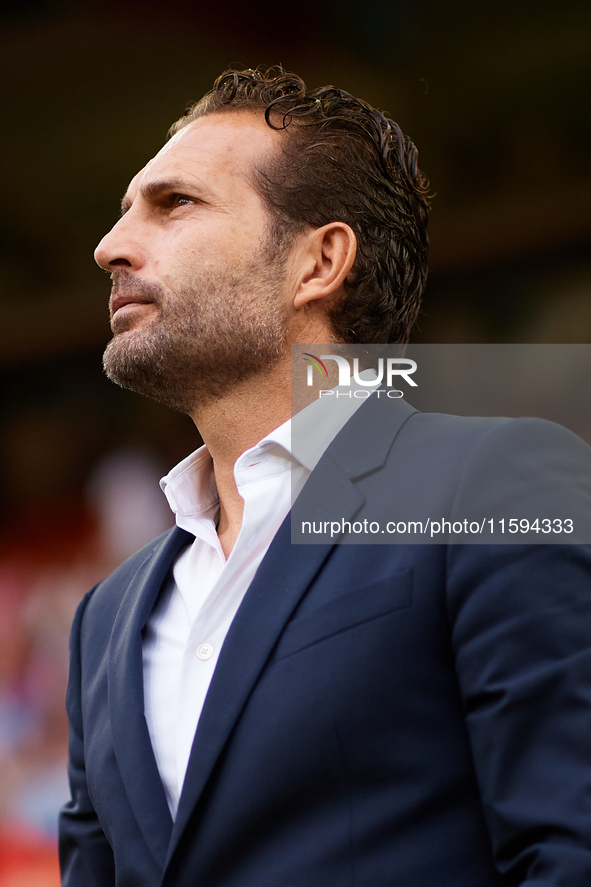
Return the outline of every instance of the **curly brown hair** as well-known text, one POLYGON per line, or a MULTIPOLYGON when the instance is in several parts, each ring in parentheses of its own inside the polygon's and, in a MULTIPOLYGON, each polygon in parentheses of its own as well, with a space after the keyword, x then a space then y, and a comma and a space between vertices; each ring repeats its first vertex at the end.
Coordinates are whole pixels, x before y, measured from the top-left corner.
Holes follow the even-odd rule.
POLYGON ((354 265, 345 282, 345 298, 333 307, 330 315, 336 338, 344 343, 406 343, 418 313, 427 271, 428 249, 427 224, 429 205, 428 184, 417 164, 418 152, 410 139, 401 132, 399 125, 361 99, 331 85, 308 92, 303 79, 278 67, 266 70, 228 70, 218 77, 212 89, 170 128, 172 135, 204 115, 232 111, 262 112, 269 127, 289 132, 280 152, 255 171, 255 183, 272 216, 272 233, 276 245, 286 245, 294 234, 335 221, 347 222, 356 234, 358 247, 354 265))

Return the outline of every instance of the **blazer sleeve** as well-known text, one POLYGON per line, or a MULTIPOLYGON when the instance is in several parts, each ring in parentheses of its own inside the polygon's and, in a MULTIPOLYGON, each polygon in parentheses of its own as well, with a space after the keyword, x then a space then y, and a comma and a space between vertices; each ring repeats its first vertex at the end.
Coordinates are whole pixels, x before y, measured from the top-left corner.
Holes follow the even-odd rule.
POLYGON ((70 674, 66 699, 66 703, 69 719, 69 775, 71 799, 61 810, 59 824, 59 853, 63 887, 108 887, 115 884, 115 873, 113 853, 99 822, 88 792, 85 770, 81 696, 81 659, 80 640, 81 626, 85 610, 92 594, 92 590, 84 598, 78 608, 73 622, 70 643, 70 674))
MULTIPOLYGON (((447 548, 448 604, 454 654, 480 791, 497 868, 508 884, 529 887, 580 887, 591 884, 591 546, 580 544, 454 545, 447 548)), ((558 501, 569 485, 580 484, 583 509, 587 514, 591 463, 584 447, 566 436, 557 461, 551 436, 548 457, 540 456, 544 447, 528 448, 520 432, 513 463, 516 490, 529 469, 557 489, 552 501, 558 501)), ((519 517, 520 497, 513 500, 514 517, 519 517)), ((532 426, 540 439, 547 430, 541 425, 532 426)))

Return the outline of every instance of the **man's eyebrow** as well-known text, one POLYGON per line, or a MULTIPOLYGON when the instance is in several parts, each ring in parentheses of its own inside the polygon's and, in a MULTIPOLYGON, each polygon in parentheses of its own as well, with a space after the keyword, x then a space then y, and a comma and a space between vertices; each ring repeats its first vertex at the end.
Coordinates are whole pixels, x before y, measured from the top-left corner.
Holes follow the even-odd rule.
MULTIPOLYGON (((158 197, 163 193, 169 192, 184 188, 187 188, 187 183, 179 179, 170 179, 156 180, 142 185, 138 188, 142 197, 147 200, 152 200, 158 197)), ((121 213, 124 214, 131 208, 132 201, 126 192, 121 202, 121 213)))
POLYGON ((121 214, 122 216, 130 209, 131 205, 131 200, 126 193, 121 201, 121 214))

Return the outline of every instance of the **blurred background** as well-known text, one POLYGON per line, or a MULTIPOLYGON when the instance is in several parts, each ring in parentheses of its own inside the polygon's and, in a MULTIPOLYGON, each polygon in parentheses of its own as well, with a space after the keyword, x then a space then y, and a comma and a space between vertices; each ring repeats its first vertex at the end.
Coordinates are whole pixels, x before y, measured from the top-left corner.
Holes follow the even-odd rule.
POLYGON ((92 250, 118 216, 118 203, 131 177, 162 145, 169 125, 230 65, 250 67, 280 63, 302 75, 310 87, 332 83, 361 96, 393 116, 419 146, 421 163, 436 193, 431 221, 431 275, 415 342, 472 342, 583 343, 591 341, 591 256, 590 71, 591 5, 571 0, 474 0, 448 3, 431 0, 300 0, 299 4, 140 0, 8 0, 0 13, 3 138, 3 211, 0 217, 0 387, 3 418, 0 449, 0 887, 47 887, 58 884, 55 843, 57 809, 65 799, 67 638, 73 611, 82 594, 121 560, 172 522, 156 480, 200 442, 188 419, 116 388, 101 375, 101 353, 108 339, 108 277, 92 264, 92 250))

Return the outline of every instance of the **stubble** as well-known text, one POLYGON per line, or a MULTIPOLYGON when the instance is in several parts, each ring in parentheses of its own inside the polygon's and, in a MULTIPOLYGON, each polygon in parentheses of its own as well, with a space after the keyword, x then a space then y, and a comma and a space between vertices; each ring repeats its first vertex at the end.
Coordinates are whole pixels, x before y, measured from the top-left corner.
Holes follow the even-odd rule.
POLYGON ((149 310, 155 316, 138 321, 117 315, 113 321, 114 336, 104 352, 103 365, 107 377, 122 387, 158 401, 174 409, 191 414, 199 406, 220 398, 243 381, 272 368, 284 353, 286 345, 287 311, 280 297, 285 276, 285 263, 281 255, 267 251, 245 267, 235 271, 206 269, 173 291, 156 281, 140 280, 124 268, 114 273, 112 295, 122 294, 153 305, 149 310))

